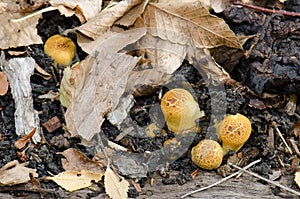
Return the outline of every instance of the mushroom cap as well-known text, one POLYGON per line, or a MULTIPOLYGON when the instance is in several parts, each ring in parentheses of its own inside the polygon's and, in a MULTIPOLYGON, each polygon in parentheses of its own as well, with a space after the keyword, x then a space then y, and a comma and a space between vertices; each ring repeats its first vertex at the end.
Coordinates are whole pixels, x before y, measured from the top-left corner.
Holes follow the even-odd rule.
POLYGON ((249 119, 243 115, 239 114, 235 114, 237 115, 226 115, 224 119, 217 125, 216 129, 220 139, 222 142, 223 149, 226 154, 229 150, 238 151, 244 144, 249 138, 251 133, 252 128, 251 127, 251 123, 249 119))
POLYGON ((223 152, 222 148, 219 143, 213 140, 206 139, 202 139, 197 145, 192 148, 191 153, 191 157, 193 162, 198 166, 203 169, 211 170, 214 169, 218 168, 221 164, 223 159, 223 152))
POLYGON ((58 35, 54 35, 47 39, 44 46, 44 52, 54 60, 55 67, 58 64, 60 64, 65 67, 71 64, 76 52, 76 47, 74 43, 70 38, 57 34, 58 35))
POLYGON ((177 88, 169 90, 167 93, 165 93, 161 101, 161 105, 162 111, 164 116, 169 130, 174 131, 172 132, 178 133, 184 130, 192 128, 196 126, 195 120, 199 118, 201 116, 200 109, 198 104, 195 100, 191 93, 184 89, 178 88, 177 88))

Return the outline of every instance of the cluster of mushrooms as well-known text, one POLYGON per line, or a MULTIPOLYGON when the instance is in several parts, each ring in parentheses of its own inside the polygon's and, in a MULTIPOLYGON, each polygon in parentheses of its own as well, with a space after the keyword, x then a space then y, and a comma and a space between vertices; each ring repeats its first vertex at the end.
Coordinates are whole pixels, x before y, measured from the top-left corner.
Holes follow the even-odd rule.
MULTIPOLYGON (((209 139, 202 139, 197 145, 192 148, 191 153, 192 161, 201 168, 209 170, 218 168, 222 162, 223 158, 230 150, 237 152, 249 138, 251 133, 251 124, 248 118, 240 114, 234 115, 226 115, 222 121, 216 124, 216 131, 222 143, 222 148, 217 141, 209 139)), ((198 104, 190 92, 184 89, 178 88, 174 88, 165 93, 161 101, 161 108, 163 113, 169 130, 175 133, 179 133, 185 130, 193 128, 196 126, 195 120, 201 117, 201 113, 198 104)), ((49 38, 45 43, 44 48, 44 52, 52 58, 56 67, 59 64, 66 67, 72 63, 76 53, 76 46, 70 38, 58 34, 49 38)))
MULTIPOLYGON (((240 114, 234 115, 226 115, 223 120, 216 124, 216 131, 222 144, 222 147, 217 141, 209 139, 202 139, 197 145, 192 148, 191 153, 192 161, 201 168, 209 170, 218 168, 221 164, 224 156, 230 151, 237 152, 249 138, 251 133, 251 123, 248 118, 240 114)), ((178 88, 169 90, 162 98, 161 103, 161 108, 165 118, 168 129, 176 133, 192 128, 196 126, 195 120, 199 118, 200 114, 199 106, 193 97, 191 93, 184 89, 178 88)))

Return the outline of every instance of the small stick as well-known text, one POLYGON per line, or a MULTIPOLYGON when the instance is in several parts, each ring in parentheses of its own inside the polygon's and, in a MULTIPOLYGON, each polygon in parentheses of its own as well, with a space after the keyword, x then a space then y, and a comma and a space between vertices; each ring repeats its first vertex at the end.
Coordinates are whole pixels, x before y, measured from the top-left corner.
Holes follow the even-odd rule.
POLYGON ((297 144, 296 144, 294 139, 290 138, 289 140, 293 148, 298 156, 300 157, 300 152, 298 147, 297 144))
MULTIPOLYGON (((198 192, 208 189, 217 185, 228 180, 233 177, 243 172, 243 171, 240 170, 236 172, 212 184, 190 192, 180 197, 181 199, 198 192)), ((248 165, 243 168, 245 170, 258 163, 262 160, 260 159, 257 160, 252 162, 248 165)))
POLYGON ((248 8, 260 11, 267 13, 274 14, 278 14, 287 16, 300 17, 300 13, 287 11, 283 10, 275 10, 261 7, 257 6, 244 3, 240 1, 233 2, 235 3, 233 4, 238 5, 248 8))
POLYGON ((292 154, 293 153, 291 149, 288 145, 282 134, 278 128, 276 123, 274 122, 272 122, 272 125, 275 129, 277 133, 278 133, 284 144, 287 148, 290 154, 292 154))
POLYGON ((25 16, 18 19, 12 19, 9 21, 16 23, 16 22, 20 22, 27 19, 35 16, 39 14, 41 14, 45 12, 56 10, 58 8, 52 7, 48 7, 46 8, 45 8, 36 12, 33 13, 25 16))
POLYGON ((262 180, 269 183, 281 188, 298 196, 300 196, 300 192, 294 190, 282 185, 278 183, 263 177, 255 173, 249 171, 245 169, 230 163, 228 164, 235 168, 246 173, 262 180))

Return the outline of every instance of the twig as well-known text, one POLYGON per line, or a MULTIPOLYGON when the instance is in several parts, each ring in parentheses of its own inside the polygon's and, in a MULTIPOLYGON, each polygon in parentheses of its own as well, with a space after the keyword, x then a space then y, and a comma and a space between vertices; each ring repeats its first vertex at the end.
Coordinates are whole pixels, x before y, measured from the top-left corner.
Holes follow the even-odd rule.
POLYGON ((20 22, 27 19, 35 16, 39 14, 41 14, 45 12, 56 10, 58 8, 52 7, 49 7, 45 8, 36 12, 33 13, 25 16, 18 19, 12 19, 9 21, 14 22, 20 22))
MULTIPOLYGON (((228 180, 233 177, 243 172, 243 171, 240 170, 236 172, 216 182, 212 184, 190 192, 180 197, 180 198, 184 198, 195 193, 208 189, 217 185, 228 180)), ((245 170, 258 163, 262 160, 260 159, 257 160, 252 162, 248 165, 243 168, 245 170)))
POLYGON ((257 6, 244 3, 240 1, 233 2, 235 3, 233 4, 238 5, 248 8, 260 11, 267 13, 274 14, 278 14, 287 16, 300 17, 300 13, 287 11, 283 10, 275 10, 261 7, 257 6))
POLYGON ((300 196, 300 192, 294 190, 282 185, 278 183, 263 177, 255 173, 249 171, 245 169, 230 163, 228 164, 235 168, 246 173, 262 180, 269 183, 281 188, 294 194, 298 196, 300 196))
POLYGON ((300 157, 300 152, 298 147, 297 144, 296 144, 294 139, 290 138, 289 140, 293 148, 298 156, 300 157))
POLYGON ((275 129, 277 133, 278 133, 284 144, 287 148, 290 154, 292 154, 293 153, 291 149, 288 145, 282 134, 278 128, 276 122, 272 122, 272 125, 275 129))

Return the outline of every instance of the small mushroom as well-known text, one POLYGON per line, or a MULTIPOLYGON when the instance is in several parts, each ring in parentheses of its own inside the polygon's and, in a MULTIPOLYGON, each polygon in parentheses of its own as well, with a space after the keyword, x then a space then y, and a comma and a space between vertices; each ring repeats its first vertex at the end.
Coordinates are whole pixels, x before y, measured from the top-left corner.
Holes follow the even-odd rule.
POLYGON ((47 39, 44 46, 44 52, 54 60, 54 66, 58 66, 56 65, 59 64, 65 67, 71 64, 76 52, 76 47, 74 43, 70 38, 57 34, 47 39))
POLYGON ((161 105, 162 111, 164 116, 169 130, 175 132, 173 133, 178 133, 184 130, 190 129, 191 128, 196 127, 196 123, 195 120, 204 115, 200 113, 200 109, 198 104, 195 100, 191 93, 184 89, 179 88, 175 88, 175 89, 170 90, 166 93, 164 95, 161 101, 161 105))
POLYGON ((237 115, 226 115, 222 121, 216 125, 216 129, 220 139, 222 142, 222 146, 225 154, 226 154, 231 150, 237 152, 244 144, 248 139, 250 137, 251 131, 251 123, 249 119, 243 115, 239 114, 235 114, 237 115))
POLYGON ((191 153, 191 157, 193 162, 198 166, 203 169, 211 170, 214 169, 218 168, 221 164, 223 159, 223 152, 222 148, 219 143, 213 140, 207 139, 202 139, 197 145, 192 148, 191 153))

